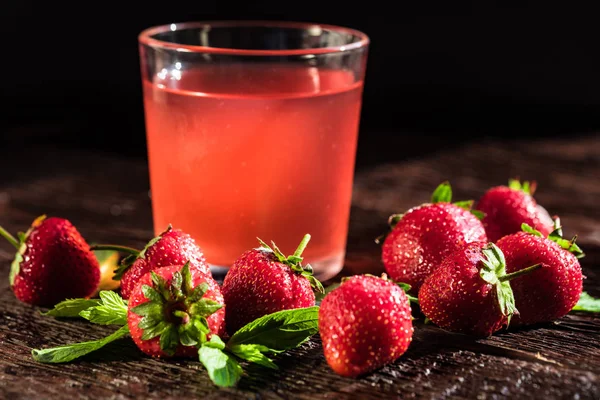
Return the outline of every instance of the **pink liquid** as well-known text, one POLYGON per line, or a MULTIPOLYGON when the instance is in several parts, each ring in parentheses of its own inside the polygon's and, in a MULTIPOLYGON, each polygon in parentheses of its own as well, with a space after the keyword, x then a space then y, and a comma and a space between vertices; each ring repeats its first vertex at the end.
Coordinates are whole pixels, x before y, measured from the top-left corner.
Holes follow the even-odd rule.
POLYGON ((312 239, 304 253, 306 263, 310 262, 322 279, 335 275, 342 267, 346 242, 363 82, 354 82, 351 72, 274 64, 240 65, 214 65, 187 70, 177 69, 160 71, 153 83, 143 82, 155 232, 161 232, 169 223, 191 234, 203 249, 210 264, 228 267, 245 251, 258 246, 257 237, 267 242, 274 241, 285 254, 292 254, 305 233, 311 233, 312 239))

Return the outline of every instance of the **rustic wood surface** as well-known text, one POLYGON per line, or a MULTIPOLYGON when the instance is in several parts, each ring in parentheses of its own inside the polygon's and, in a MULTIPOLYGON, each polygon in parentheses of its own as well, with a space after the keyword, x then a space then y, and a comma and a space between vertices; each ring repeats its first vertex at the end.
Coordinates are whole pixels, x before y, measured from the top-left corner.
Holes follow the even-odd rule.
MULTIPOLYGON (((323 357, 320 339, 316 337, 300 349, 281 355, 278 372, 250 365, 245 366, 247 373, 236 389, 220 390, 213 386, 197 361, 161 361, 144 357, 129 339, 118 340, 99 353, 69 364, 57 365, 37 364, 30 356, 30 350, 105 336, 112 329, 76 321, 60 321, 40 315, 40 309, 18 302, 8 287, 8 279, 0 279, 0 398, 116 399, 135 398, 370 398, 543 398, 600 399, 600 317, 582 313, 572 313, 558 322, 516 331, 499 333, 488 339, 478 340, 445 332, 416 320, 414 340, 406 354, 394 363, 360 379, 346 379, 332 374, 323 357)), ((538 180, 537 200, 552 213, 561 215, 566 235, 578 234, 580 243, 587 255, 582 264, 586 277, 585 288, 591 295, 600 296, 600 213, 597 205, 600 194, 600 141, 595 135, 528 142, 479 142, 395 163, 357 170, 345 273, 382 272, 379 249, 372 239, 385 229, 386 216, 427 200, 433 187, 445 179, 450 179, 457 199, 478 198, 488 186, 505 183, 509 176, 538 180)), ((89 241, 120 243, 140 248, 152 234, 152 228, 146 164, 143 160, 129 160, 113 155, 46 148, 29 150, 27 161, 3 148, 0 166, 4 172, 0 182, 0 224, 12 232, 25 229, 36 216, 43 213, 69 218, 89 241)), ((7 243, 0 244, 0 275, 7 276, 14 251, 7 243)))

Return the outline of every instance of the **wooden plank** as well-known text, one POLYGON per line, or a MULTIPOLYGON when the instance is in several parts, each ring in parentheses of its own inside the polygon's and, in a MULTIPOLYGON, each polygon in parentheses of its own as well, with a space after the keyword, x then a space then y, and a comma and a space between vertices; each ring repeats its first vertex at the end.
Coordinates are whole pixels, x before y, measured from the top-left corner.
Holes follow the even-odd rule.
MULTIPOLYGON (((236 389, 219 390, 211 384, 199 363, 192 360, 161 361, 144 357, 128 338, 115 342, 104 351, 67 365, 47 365, 36 363, 30 357, 30 349, 85 340, 107 334, 112 329, 76 321, 60 321, 41 316, 38 309, 16 301, 5 279, 0 283, 0 398, 169 398, 184 397, 231 398, 378 398, 386 397, 417 398, 600 398, 600 317, 575 312, 556 323, 502 333, 481 341, 449 333, 417 320, 414 340, 408 352, 396 362, 360 379, 348 379, 334 375, 325 362, 318 336, 301 348, 282 355, 278 361, 280 371, 269 371, 253 365, 244 365, 248 373, 236 389)), ((445 179, 451 179, 456 198, 477 198, 488 186, 500 184, 515 175, 539 181, 537 198, 550 212, 562 216, 566 235, 579 234, 579 242, 588 256, 581 261, 586 275, 585 289, 593 295, 600 296, 600 212, 596 204, 600 193, 600 142, 594 136, 533 142, 480 142, 430 155, 357 171, 355 186, 345 273, 382 272, 378 248, 373 239, 384 230, 387 216, 427 200, 433 187, 445 179)), ((41 213, 63 216, 72 220, 90 241, 116 241, 139 248, 153 235, 145 160, 126 160, 117 156, 33 148, 28 168, 0 181, 0 222, 9 230, 25 229, 34 217, 41 213)), ((0 245, 0 275, 6 276, 13 251, 6 245, 0 245)), ((8 154, 0 160, 4 171, 17 159, 8 154)))

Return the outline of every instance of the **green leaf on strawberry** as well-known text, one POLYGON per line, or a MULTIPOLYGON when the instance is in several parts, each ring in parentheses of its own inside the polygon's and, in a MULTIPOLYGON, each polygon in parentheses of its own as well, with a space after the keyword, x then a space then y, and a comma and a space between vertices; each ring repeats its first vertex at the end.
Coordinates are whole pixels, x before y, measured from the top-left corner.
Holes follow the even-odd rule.
POLYGON ((543 237, 543 234, 539 231, 535 229, 526 223, 523 223, 521 226, 522 231, 532 234, 539 237, 543 237))
POLYGON ((259 238, 257 238, 259 242, 261 250, 273 253, 279 262, 289 266, 294 272, 308 279, 314 291, 318 293, 323 293, 324 289, 320 281, 313 276, 313 269, 310 264, 302 265, 303 258, 302 254, 311 238, 311 234, 306 234, 303 238, 293 255, 286 257, 272 240, 271 247, 259 238))
POLYGON ((525 193, 532 196, 535 191, 536 187, 536 183, 535 181, 529 182, 530 181, 525 181, 521 182, 520 180, 516 179, 510 179, 508 183, 508 186, 510 189, 523 191, 525 193))
POLYGON ((500 308, 502 314, 508 317, 508 323, 516 311, 514 295, 509 282, 500 280, 501 277, 506 275, 506 264, 504 256, 501 250, 495 244, 490 244, 488 247, 482 250, 485 257, 482 261, 483 267, 480 272, 480 275, 483 280, 491 284, 496 286, 497 295, 500 308))
MULTIPOLYGON (((562 248, 574 254, 578 258, 582 258, 586 256, 582 249, 576 244, 577 236, 576 234, 572 239, 568 240, 563 238, 562 234, 562 228, 559 218, 555 218, 554 223, 554 230, 549 234, 547 238, 557 244, 562 248)), ((540 237, 544 237, 544 235, 539 231, 533 228, 524 222, 521 227, 523 231, 540 237)))
POLYGON ((0 236, 4 237, 8 241, 18 250, 13 261, 11 264, 11 268, 9 274, 9 284, 12 286, 16 277, 19 273, 21 264, 24 260, 23 255, 27 249, 26 243, 30 235, 36 227, 37 227, 46 219, 46 215, 41 215, 34 220, 30 228, 24 233, 19 231, 17 235, 18 239, 16 239, 7 231, 4 228, 0 227, 0 236))
MULTIPOLYGON (((448 181, 445 181, 436 187, 431 197, 430 204, 443 203, 449 203, 466 210, 481 220, 485 217, 485 213, 478 210, 473 209, 474 201, 470 200, 452 202, 452 198, 453 194, 451 186, 448 181)), ((404 214, 391 214, 388 219, 389 230, 375 238, 375 243, 382 245, 387 237, 400 221, 403 218, 404 214)))
POLYGON ((436 203, 443 202, 450 203, 452 199, 452 190, 450 185, 448 181, 445 181, 438 186, 434 191, 431 198, 431 203, 435 204, 436 203))
POLYGON ((473 210, 474 200, 467 200, 465 201, 458 201, 451 204, 453 204, 470 212, 480 220, 481 220, 485 217, 485 213, 481 211, 474 209, 473 210))
POLYGON ((513 292, 511 287, 509 281, 515 278, 532 272, 537 269, 541 268, 542 264, 536 264, 506 275, 506 262, 503 252, 495 244, 491 243, 482 250, 484 257, 482 261, 483 266, 480 271, 480 275, 483 280, 491 284, 496 286, 496 290, 499 304, 502 314, 508 317, 508 325, 512 317, 517 311, 513 292))
POLYGON ((224 306, 210 299, 203 297, 210 287, 205 281, 193 289, 192 278, 189 268, 189 263, 186 263, 181 271, 174 272, 170 284, 162 277, 153 271, 151 273, 153 287, 146 285, 142 286, 143 294, 149 301, 132 308, 132 312, 143 317, 138 325, 143 331, 142 340, 148 340, 159 336, 160 349, 168 355, 173 355, 179 344, 186 346, 194 345, 204 342, 209 331, 206 318, 224 306), (169 312, 179 321, 173 321, 164 317, 169 312), (181 305, 183 309, 174 309, 177 305, 181 305))
POLYGON ((564 239, 563 237, 562 226, 558 217, 554 218, 554 230, 548 235, 548 239, 555 242, 562 248, 574 254, 577 258, 581 258, 585 257, 585 255, 580 247, 576 244, 577 236, 576 234, 571 240, 564 239))
POLYGON ((411 285, 403 282, 393 282, 395 283, 404 291, 409 301, 416 304, 420 304, 418 298, 411 295, 409 293, 412 287, 411 285))

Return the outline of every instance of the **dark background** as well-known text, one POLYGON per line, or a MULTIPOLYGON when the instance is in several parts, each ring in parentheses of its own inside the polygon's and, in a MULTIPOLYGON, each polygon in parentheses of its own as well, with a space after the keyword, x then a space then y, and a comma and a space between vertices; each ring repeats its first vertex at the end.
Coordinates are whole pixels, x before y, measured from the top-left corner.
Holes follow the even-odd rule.
POLYGON ((3 3, 0 15, 1 52, 0 85, 2 108, 0 115, 0 147, 22 151, 39 144, 99 149, 134 157, 145 157, 144 127, 137 43, 137 33, 152 25, 193 20, 252 19, 292 20, 344 25, 367 33, 371 40, 365 90, 358 161, 362 165, 428 152, 443 147, 486 137, 504 138, 591 134, 600 127, 600 68, 598 19, 600 7, 594 3, 567 2, 555 7, 546 2, 497 6, 487 2, 469 6, 454 2, 410 4, 377 2, 341 3, 322 1, 285 2, 261 1, 238 3, 220 1, 122 2, 37 2, 23 1, 3 3))

